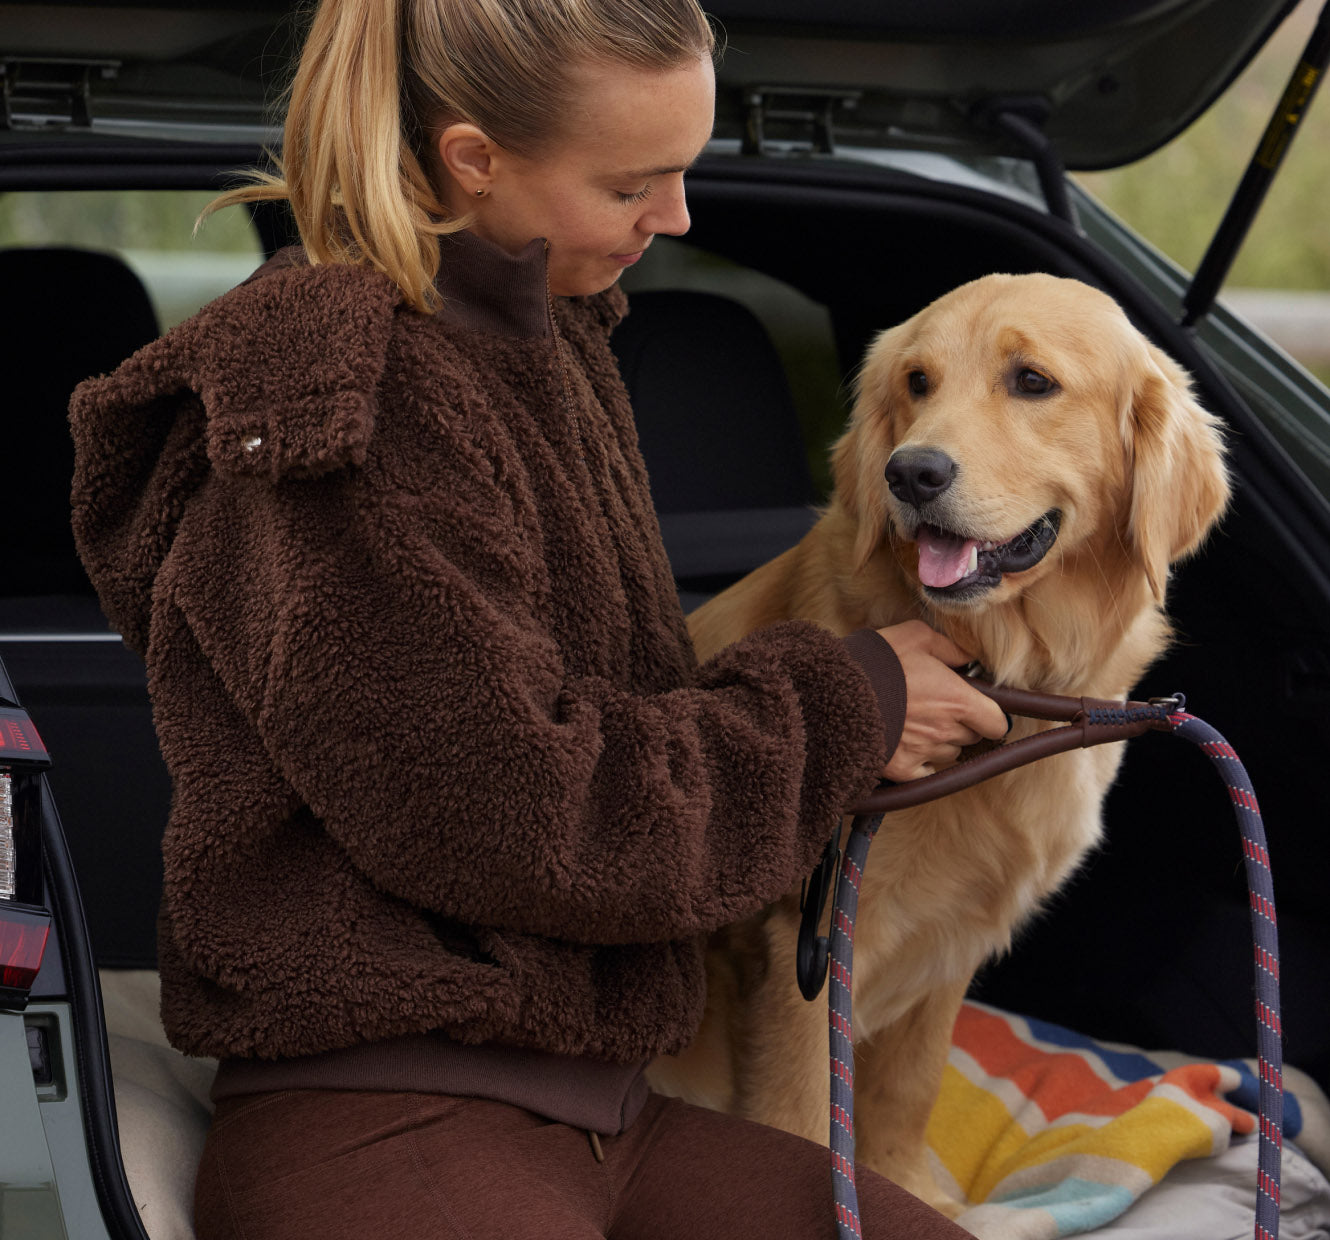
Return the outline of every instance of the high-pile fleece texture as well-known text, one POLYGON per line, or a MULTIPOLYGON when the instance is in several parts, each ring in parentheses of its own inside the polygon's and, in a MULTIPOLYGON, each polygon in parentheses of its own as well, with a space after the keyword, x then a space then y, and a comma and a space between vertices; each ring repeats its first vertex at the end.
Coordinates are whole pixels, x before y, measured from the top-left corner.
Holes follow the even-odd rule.
POLYGON ((476 296, 515 280, 544 319, 468 311, 464 293, 435 318, 408 309, 389 280, 369 269, 279 261, 75 396, 71 417, 78 452, 73 501, 78 544, 111 622, 146 660, 161 748, 174 780, 160 929, 164 1024, 175 1046, 199 1056, 298 1056, 421 1030, 628 1063, 684 1046, 702 1015, 704 935, 778 897, 812 867, 839 810, 866 792, 886 756, 882 722, 868 679, 834 636, 802 623, 772 627, 697 668, 664 554, 625 392, 607 341, 626 304, 617 290, 582 300, 548 297, 542 253, 528 254, 478 282, 476 296))

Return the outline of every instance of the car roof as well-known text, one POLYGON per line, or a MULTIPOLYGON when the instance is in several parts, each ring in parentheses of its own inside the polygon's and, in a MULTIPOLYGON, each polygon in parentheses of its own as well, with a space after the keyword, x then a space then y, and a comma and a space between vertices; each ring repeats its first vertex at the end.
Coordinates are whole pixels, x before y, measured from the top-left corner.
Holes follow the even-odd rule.
MULTIPOLYGON (((726 46, 718 76, 717 136, 747 137, 807 131, 823 149, 843 145, 911 146, 962 152, 1028 154, 1002 115, 1022 116, 1070 169, 1095 169, 1131 162, 1168 141, 1210 105, 1263 45, 1298 0, 1098 0, 1092 5, 1043 0, 714 0, 708 5, 726 46)), ((0 1, 0 61, 5 101, 0 123, 6 141, 80 130, 123 136, 175 136, 217 141, 272 140, 292 54, 300 39, 299 6, 280 0, 133 0, 94 4, 44 0, 0 1)))

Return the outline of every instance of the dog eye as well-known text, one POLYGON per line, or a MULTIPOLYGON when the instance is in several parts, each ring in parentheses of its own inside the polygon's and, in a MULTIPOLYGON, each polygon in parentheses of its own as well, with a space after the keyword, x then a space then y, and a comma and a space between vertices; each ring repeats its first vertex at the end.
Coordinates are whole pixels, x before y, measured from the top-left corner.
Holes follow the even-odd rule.
POLYGON ((916 369, 908 373, 907 382, 910 393, 916 396, 925 396, 929 389, 929 380, 927 374, 921 370, 916 369))
POLYGON ((1020 370, 1016 376, 1016 386, 1021 393, 1032 395, 1045 395, 1053 391, 1057 385, 1052 379, 1038 371, 1028 367, 1020 370))

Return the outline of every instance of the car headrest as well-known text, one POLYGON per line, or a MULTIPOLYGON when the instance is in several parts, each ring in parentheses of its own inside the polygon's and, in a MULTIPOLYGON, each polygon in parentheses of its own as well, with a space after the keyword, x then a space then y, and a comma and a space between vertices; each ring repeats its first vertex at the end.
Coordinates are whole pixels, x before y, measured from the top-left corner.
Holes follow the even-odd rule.
POLYGON ((798 419, 781 360, 763 325, 743 304, 718 295, 688 290, 665 290, 632 294, 629 313, 611 339, 631 399, 655 504, 660 513, 738 509, 795 507, 815 502, 815 492, 798 419))
POLYGON ((0 582, 0 595, 31 595, 91 591, 75 552, 69 525, 69 498, 74 451, 66 419, 70 394, 79 381, 110 370, 159 333, 156 315, 142 282, 116 255, 67 247, 0 249, 0 370, 6 386, 4 468, 0 483, 9 510, 23 513, 27 533, 15 544, 0 582))

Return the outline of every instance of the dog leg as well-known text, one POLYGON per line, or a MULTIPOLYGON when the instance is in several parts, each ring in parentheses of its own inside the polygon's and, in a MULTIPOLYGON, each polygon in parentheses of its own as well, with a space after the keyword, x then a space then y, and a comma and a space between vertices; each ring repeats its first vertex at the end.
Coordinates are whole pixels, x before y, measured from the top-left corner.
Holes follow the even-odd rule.
POLYGON ((829 1137, 829 1100, 827 1010, 825 997, 813 1003, 803 999, 795 980, 795 948, 799 915, 796 897, 787 897, 772 909, 763 928, 767 958, 760 982, 747 991, 733 1030, 736 1041, 734 1057, 735 1112, 747 1118, 826 1145, 829 1137))
POLYGON ((954 1218, 963 1207, 939 1190, 929 1165, 926 1148, 926 1126, 939 1092, 956 1018, 968 984, 968 979, 928 992, 911 1011, 855 1048, 855 1119, 857 1160, 895 1182, 949 1216, 954 1218))
MULTIPOLYGON (((735 1035, 734 1024, 740 1019, 741 1009, 737 994, 738 984, 736 977, 741 958, 733 951, 725 951, 713 946, 706 958, 707 984, 707 1004, 702 1023, 694 1041, 679 1054, 658 1056, 647 1068, 647 1080, 653 1091, 711 1109, 730 1112, 736 1110, 734 1067, 735 1035)), ((738 935, 738 928, 731 928, 717 936, 718 941, 727 943, 738 935)))

